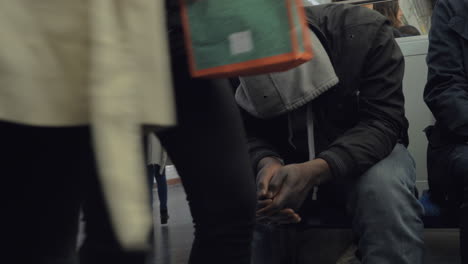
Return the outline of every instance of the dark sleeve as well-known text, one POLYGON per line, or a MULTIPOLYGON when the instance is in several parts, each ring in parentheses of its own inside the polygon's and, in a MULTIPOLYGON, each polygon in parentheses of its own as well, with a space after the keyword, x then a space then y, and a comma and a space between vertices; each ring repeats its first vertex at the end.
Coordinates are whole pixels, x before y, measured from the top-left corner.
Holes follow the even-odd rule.
POLYGON ((463 61, 464 55, 467 60, 468 55, 464 54, 463 49, 463 43, 468 43, 468 31, 464 30, 466 26, 467 21, 460 17, 456 17, 450 5, 449 1, 438 1, 432 17, 432 26, 429 39, 430 40, 429 51, 427 58, 428 70, 428 82, 425 88, 424 95, 424 100, 436 118, 439 125, 458 136, 468 139, 468 85, 466 64, 468 61, 463 61))
POLYGON ((247 136, 247 144, 249 152, 251 163, 253 166, 253 170, 257 173, 257 166, 260 160, 266 157, 273 157, 277 158, 281 160, 279 152, 266 138, 265 135, 268 129, 264 125, 265 121, 254 117, 242 109, 241 108, 241 112, 247 136))
POLYGON ((393 36, 393 31, 390 25, 383 22, 377 25, 378 29, 374 35, 372 45, 366 57, 361 80, 359 99, 359 120, 357 124, 331 144, 327 150, 319 154, 318 158, 323 158, 329 163, 333 175, 338 178, 358 176, 389 155, 395 146, 403 131, 407 129, 407 121, 404 114, 404 98, 402 88, 402 83, 404 72, 404 58, 393 36))

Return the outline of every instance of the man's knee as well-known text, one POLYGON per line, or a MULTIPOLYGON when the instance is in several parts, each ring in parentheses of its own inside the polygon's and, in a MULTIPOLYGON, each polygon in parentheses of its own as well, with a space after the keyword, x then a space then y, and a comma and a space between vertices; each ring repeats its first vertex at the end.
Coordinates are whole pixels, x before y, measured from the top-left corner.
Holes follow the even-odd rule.
POLYGON ((359 178, 356 183, 348 204, 350 212, 354 217, 353 221, 356 229, 362 231, 362 228, 378 228, 378 226, 385 225, 390 230, 405 228, 412 231, 408 234, 408 239, 417 239, 421 232, 423 224, 421 218, 423 214, 423 209, 416 196, 415 177, 415 164, 408 152, 403 146, 395 148, 391 155, 374 166, 359 178))
POLYGON ((355 186, 350 202, 354 204, 354 209, 367 210, 371 213, 390 216, 391 215, 397 215, 403 212, 413 211, 418 215, 422 215, 422 208, 418 201, 416 196, 415 175, 415 164, 407 150, 402 146, 397 146, 393 152, 388 157, 377 164, 370 169, 357 180, 355 186))
POLYGON ((375 165, 359 178, 356 183, 356 191, 361 195, 365 195, 370 198, 373 197, 383 202, 390 202, 399 196, 402 192, 405 193, 409 192, 415 194, 415 167, 414 162, 406 149, 402 145, 397 145, 392 153, 386 158, 375 165))

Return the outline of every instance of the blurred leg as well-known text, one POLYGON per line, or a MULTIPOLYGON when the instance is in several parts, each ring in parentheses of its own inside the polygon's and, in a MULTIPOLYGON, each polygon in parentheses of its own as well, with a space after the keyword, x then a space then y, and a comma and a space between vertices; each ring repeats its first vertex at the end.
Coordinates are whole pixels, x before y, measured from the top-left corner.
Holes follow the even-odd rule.
POLYGON ((160 173, 161 169, 159 165, 156 165, 155 168, 155 173, 154 173, 157 184, 158 195, 160 207, 160 210, 164 210, 167 211, 168 190, 167 181, 165 171, 165 169, 162 170, 162 173, 160 173))
POLYGON ((231 264, 250 264, 252 238, 256 204, 254 176, 249 161, 246 140, 238 107, 235 102, 229 83, 225 81, 213 81, 201 79, 192 79, 189 74, 183 38, 175 2, 169 1, 168 22, 172 64, 172 70, 178 110, 178 127, 158 134, 162 143, 175 165, 182 180, 188 199, 195 227, 195 236, 190 259, 190 264, 231 264))
POLYGON ((190 260, 192 264, 230 263, 241 264, 250 263, 251 245, 255 211, 255 185, 253 173, 249 162, 243 129, 239 113, 229 86, 224 84, 216 85, 211 81, 189 78, 185 60, 178 60, 174 62, 174 78, 177 96, 179 127, 159 134, 162 143, 175 165, 182 179, 189 203, 195 226, 195 237, 190 260))
POLYGON ((82 199, 83 183, 86 176, 82 174, 89 165, 89 134, 86 128, 43 128, 17 125, 10 123, 0 122, 0 159, 2 163, 2 195, 6 195, 6 203, 2 210, 2 219, 6 221, 2 235, 2 240, 7 241, 4 259, 10 259, 10 263, 67 264, 79 263, 76 252, 76 241, 78 225, 80 203, 82 199))
POLYGON ((468 145, 464 144, 459 144, 461 145, 457 145, 449 157, 448 175, 455 178, 456 186, 459 190, 450 190, 456 194, 457 200, 459 200, 459 204, 457 206, 460 210, 460 249, 462 261, 463 264, 468 263, 468 145))
POLYGON ((148 183, 150 188, 151 202, 151 206, 153 202, 153 191, 155 176, 155 166, 153 165, 147 165, 147 171, 148 183))
MULTIPOLYGON (((121 247, 113 231, 110 216, 104 198, 98 177, 94 175, 87 184, 86 189, 86 196, 82 208, 84 214, 85 226, 85 239, 83 245, 80 250, 80 263, 85 264, 100 264, 104 263, 121 264, 143 264, 146 260, 148 252, 142 251, 138 251, 134 252, 126 251, 121 247)), ((95 175, 97 171, 93 170, 89 172, 95 175)))
POLYGON ((461 254, 462 264, 468 264, 468 201, 466 197, 468 196, 467 185, 465 185, 465 199, 463 207, 461 209, 461 220, 462 222, 460 228, 460 250, 461 254))

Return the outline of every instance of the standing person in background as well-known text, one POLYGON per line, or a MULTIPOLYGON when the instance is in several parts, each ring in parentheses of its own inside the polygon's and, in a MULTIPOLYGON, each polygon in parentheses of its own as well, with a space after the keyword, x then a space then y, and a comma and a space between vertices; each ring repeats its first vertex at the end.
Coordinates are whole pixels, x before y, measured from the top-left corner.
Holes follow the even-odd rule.
POLYGON ((401 27, 397 30, 401 33, 401 37, 407 37, 416 36, 420 36, 421 34, 417 28, 413 26, 409 25, 405 25, 401 27))
MULTIPOLYGON (((153 184, 156 179, 159 201, 159 205, 160 215, 161 224, 167 224, 168 219, 169 219, 167 202, 168 200, 168 189, 166 177, 166 172, 165 168, 167 161, 167 154, 154 134, 155 133, 151 133, 147 135, 147 162, 148 178, 151 188, 151 195, 153 192, 153 184)), ((153 198, 150 202, 153 203, 153 198)))
POLYGON ((428 151, 428 173, 431 196, 432 200, 450 212, 459 216, 461 230, 460 234, 462 263, 468 263, 468 30, 468 0, 445 0, 437 2, 432 18, 432 26, 429 37, 429 50, 427 58, 428 70, 428 80, 424 93, 424 99, 436 119, 435 125, 427 128, 426 133, 429 142, 428 151))
MULTIPOLYGON (((362 6, 372 10, 374 10, 385 16, 389 20, 392 27, 393 33, 395 38, 403 37, 420 35, 419 31, 413 26, 404 25, 403 20, 404 16, 399 4, 399 0, 394 0, 392 1, 382 2, 378 3, 363 5, 362 6)), ((332 2, 341 2, 345 0, 335 0, 332 2)))
POLYGON ((393 1, 392 1, 377 3, 373 5, 373 9, 376 11, 380 13, 389 19, 391 23, 391 26, 398 29, 399 27, 403 26, 402 17, 403 19, 403 13, 397 0, 393 1))
MULTIPOLYGON (((361 5, 361 6, 372 10, 374 5, 375 4, 363 4, 365 5, 361 5)), ((343 2, 344 1, 348 1, 346 0, 332 0, 333 3, 343 2)))
MULTIPOLYGON (((393 29, 394 38, 395 37, 400 37, 401 35, 397 29, 402 25, 402 21, 401 21, 403 14, 399 6, 399 5, 398 1, 388 1, 390 2, 385 2, 370 4, 361 5, 361 6, 378 12, 385 16, 390 22, 393 29)), ((337 3, 342 2, 347 0, 334 0, 331 2, 337 3)))
POLYGON ((409 25, 404 25, 403 20, 404 16, 398 1, 396 0, 395 1, 383 2, 374 4, 374 10, 375 10, 388 18, 393 28, 395 38, 404 37, 414 36, 421 35, 419 31, 416 27, 409 25))

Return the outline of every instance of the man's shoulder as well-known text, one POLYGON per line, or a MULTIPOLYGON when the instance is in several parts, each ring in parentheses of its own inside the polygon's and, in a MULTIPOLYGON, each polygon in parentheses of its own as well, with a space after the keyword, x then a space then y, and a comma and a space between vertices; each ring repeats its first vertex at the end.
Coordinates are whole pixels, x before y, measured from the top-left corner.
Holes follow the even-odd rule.
POLYGON ((328 4, 324 5, 312 6, 306 8, 306 12, 308 21, 317 25, 325 26, 330 29, 335 28, 345 28, 363 25, 375 24, 376 25, 385 23, 386 18, 377 12, 364 7, 344 4, 328 4))
POLYGON ((468 0, 438 0, 436 5, 435 7, 435 11, 437 12, 441 9, 443 9, 447 11, 451 17, 454 16, 460 16, 466 18, 468 18, 468 0))
MULTIPOLYGON (((438 0, 436 6, 439 5, 445 6, 457 11, 462 10, 466 10, 468 7, 468 0, 438 0)), ((467 15, 468 15, 468 14, 464 13, 460 12, 460 14, 467 15)))

